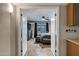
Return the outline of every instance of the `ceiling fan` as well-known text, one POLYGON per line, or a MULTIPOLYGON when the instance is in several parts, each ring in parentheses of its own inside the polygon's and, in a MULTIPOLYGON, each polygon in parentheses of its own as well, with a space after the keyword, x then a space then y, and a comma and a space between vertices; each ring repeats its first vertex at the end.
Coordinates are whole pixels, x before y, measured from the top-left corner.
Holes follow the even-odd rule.
POLYGON ((42 16, 42 20, 49 20, 49 17, 42 16))

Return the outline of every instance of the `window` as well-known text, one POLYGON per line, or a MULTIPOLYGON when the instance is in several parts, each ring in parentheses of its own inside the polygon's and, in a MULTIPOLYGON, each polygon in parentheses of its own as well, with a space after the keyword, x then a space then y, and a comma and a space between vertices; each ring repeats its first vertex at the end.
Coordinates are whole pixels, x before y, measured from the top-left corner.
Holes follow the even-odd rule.
POLYGON ((46 24, 38 24, 37 27, 37 33, 45 33, 46 31, 46 24))

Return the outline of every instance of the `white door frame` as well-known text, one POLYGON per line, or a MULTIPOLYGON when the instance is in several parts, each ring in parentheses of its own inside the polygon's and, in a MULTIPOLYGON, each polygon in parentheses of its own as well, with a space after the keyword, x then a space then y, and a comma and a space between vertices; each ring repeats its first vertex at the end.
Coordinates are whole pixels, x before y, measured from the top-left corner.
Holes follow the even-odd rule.
POLYGON ((21 56, 21 21, 20 16, 21 12, 20 9, 24 9, 33 8, 49 8, 57 10, 56 11, 57 16, 56 17, 56 36, 57 34, 56 39, 57 44, 55 45, 57 45, 56 49, 57 51, 56 55, 59 56, 59 6, 47 5, 41 5, 41 7, 38 3, 38 5, 35 5, 31 6, 33 5, 29 5, 25 6, 27 5, 17 6, 16 11, 16 23, 17 29, 18 35, 17 33, 18 39, 17 41, 18 45, 17 47, 19 48, 17 48, 18 56, 21 56))

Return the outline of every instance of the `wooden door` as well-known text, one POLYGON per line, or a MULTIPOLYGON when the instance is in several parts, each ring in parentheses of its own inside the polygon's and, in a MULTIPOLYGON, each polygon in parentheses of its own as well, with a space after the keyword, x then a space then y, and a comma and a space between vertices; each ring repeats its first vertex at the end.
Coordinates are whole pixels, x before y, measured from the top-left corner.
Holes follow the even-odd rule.
POLYGON ((73 26, 74 24, 73 23, 74 19, 73 18, 74 13, 73 10, 73 3, 72 5, 71 3, 67 5, 67 26, 73 26))
POLYGON ((74 24, 75 26, 79 26, 79 3, 74 3, 74 24))

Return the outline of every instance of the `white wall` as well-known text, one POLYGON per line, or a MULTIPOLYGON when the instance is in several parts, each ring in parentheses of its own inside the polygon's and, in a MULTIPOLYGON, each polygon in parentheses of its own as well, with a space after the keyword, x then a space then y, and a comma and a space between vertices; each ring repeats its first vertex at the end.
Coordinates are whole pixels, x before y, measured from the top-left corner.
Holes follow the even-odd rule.
POLYGON ((16 42, 16 38, 17 40, 16 35, 16 34, 15 30, 16 32, 15 28, 16 24, 15 23, 15 9, 16 9, 14 5, 12 5, 13 7, 13 13, 10 14, 10 45, 11 51, 10 52, 11 56, 17 55, 16 46, 17 48, 16 44, 17 46, 16 42))
POLYGON ((66 24, 67 26, 66 19, 67 21, 66 14, 66 6, 62 5, 61 7, 60 5, 60 32, 61 30, 60 34, 61 36, 60 41, 61 39, 60 44, 60 53, 61 51, 60 55, 66 55, 66 43, 65 39, 70 38, 79 38, 79 26, 71 27, 67 27, 66 24), (78 31, 76 32, 68 32, 70 33, 66 32, 66 29, 76 29, 78 31))
POLYGON ((10 15, 8 9, 8 5, 6 4, 0 4, 0 55, 10 55, 10 15))
POLYGON ((7 3, 5 4, 0 4, 0 56, 3 55, 1 56, 6 56, 15 55, 15 24, 14 26, 15 21, 14 23, 15 20, 12 14, 11 16, 9 12, 9 7, 7 3))
POLYGON ((52 29, 51 34, 51 52, 52 50, 54 57, 55 55, 55 39, 56 41, 55 36, 56 32, 55 31, 55 20, 57 19, 53 20, 51 18, 51 31, 52 29))
POLYGON ((22 31, 21 29, 22 33, 22 51, 23 49, 22 55, 24 56, 26 54, 27 48, 27 17, 23 16, 21 18, 22 21, 21 22, 22 28, 21 26, 22 31))
POLYGON ((16 41, 17 45, 17 55, 20 56, 21 56, 21 26, 20 13, 20 9, 17 5, 16 7, 16 33, 17 43, 16 41))

